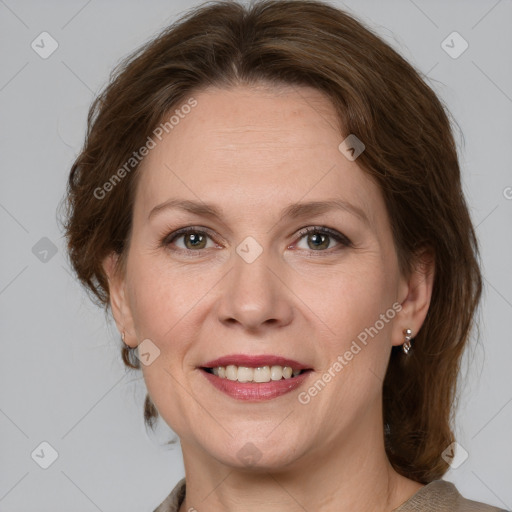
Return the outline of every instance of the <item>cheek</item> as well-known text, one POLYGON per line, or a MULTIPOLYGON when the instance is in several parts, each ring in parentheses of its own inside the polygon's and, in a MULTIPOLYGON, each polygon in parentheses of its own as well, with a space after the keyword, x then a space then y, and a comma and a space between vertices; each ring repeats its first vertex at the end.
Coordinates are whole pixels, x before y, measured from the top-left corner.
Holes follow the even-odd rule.
POLYGON ((295 292, 312 311, 311 321, 325 328, 326 337, 330 342, 331 348, 337 351, 341 350, 367 328, 374 325, 385 312, 390 308, 394 302, 391 283, 392 272, 383 263, 377 255, 367 254, 359 258, 355 257, 342 268, 336 269, 332 267, 318 272, 310 271, 308 279, 297 280, 295 292))
POLYGON ((380 264, 370 265, 365 264, 363 269, 348 273, 339 273, 336 279, 324 283, 323 292, 309 298, 316 301, 317 307, 313 308, 326 327, 325 335, 317 341, 323 348, 322 369, 319 373, 319 378, 326 377, 329 383, 316 405, 322 412, 328 424, 335 430, 339 420, 337 410, 351 410, 356 415, 361 414, 369 404, 378 399, 390 352, 390 345, 388 341, 395 312, 392 307, 394 300, 391 288, 390 271, 380 264))
POLYGON ((389 357, 390 345, 388 341, 395 312, 392 308, 394 300, 390 277, 392 272, 375 258, 373 265, 365 263, 363 268, 347 273, 339 273, 335 282, 327 280, 323 295, 317 294, 318 314, 329 329, 323 339, 319 340, 323 347, 323 366, 319 379, 326 373, 329 380, 325 394, 318 402, 317 406, 321 409, 334 429, 339 419, 333 411, 344 410, 353 410, 356 415, 361 413, 373 400, 378 400, 389 357))
POLYGON ((175 321, 174 318, 177 314, 174 302, 177 298, 171 292, 164 279, 158 279, 156 275, 150 272, 142 271, 134 276, 134 284, 130 290, 130 308, 132 312, 135 327, 139 342, 143 339, 148 338, 154 341, 160 346, 162 333, 171 328, 175 321))
POLYGON ((129 269, 129 288, 130 306, 139 340, 146 338, 154 339, 156 343, 163 346, 174 330, 178 330, 181 323, 199 301, 204 292, 205 280, 198 275, 191 275, 185 268, 170 264, 161 254, 157 257, 146 255, 137 254, 132 259, 129 269))
POLYGON ((149 365, 141 364, 141 368, 147 389, 152 400, 165 422, 178 432, 186 431, 186 419, 190 413, 190 395, 183 392, 183 370, 189 347, 194 343, 191 327, 194 306, 203 294, 184 273, 159 265, 159 258, 148 258, 133 259, 130 277, 129 295, 134 324, 138 341, 149 339, 155 344, 159 351, 158 355, 149 365))

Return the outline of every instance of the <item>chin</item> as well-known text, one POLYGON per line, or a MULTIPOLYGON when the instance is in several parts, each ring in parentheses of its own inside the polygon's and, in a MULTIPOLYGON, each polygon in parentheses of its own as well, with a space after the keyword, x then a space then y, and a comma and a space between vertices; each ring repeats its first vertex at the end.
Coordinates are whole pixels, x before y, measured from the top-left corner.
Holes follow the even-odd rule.
POLYGON ((230 442, 222 448, 217 447, 209 452, 219 461, 227 466, 239 469, 247 469, 253 471, 267 472, 282 469, 292 464, 298 459, 299 455, 298 444, 286 432, 286 443, 284 439, 275 437, 270 440, 265 433, 261 437, 255 436, 241 436, 236 440, 230 438, 230 442))

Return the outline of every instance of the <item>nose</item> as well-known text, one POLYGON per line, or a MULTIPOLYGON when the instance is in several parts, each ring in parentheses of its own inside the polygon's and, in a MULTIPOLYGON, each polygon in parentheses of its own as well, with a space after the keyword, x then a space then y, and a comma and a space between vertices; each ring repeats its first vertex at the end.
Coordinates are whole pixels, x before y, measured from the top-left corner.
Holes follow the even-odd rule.
POLYGON ((290 288, 289 279, 289 270, 275 258, 270 257, 269 251, 265 250, 252 262, 247 261, 237 253, 233 253, 233 267, 221 282, 221 288, 220 299, 217 303, 217 313, 219 321, 231 328, 235 326, 243 330, 261 334, 268 328, 284 327, 292 321, 293 315, 293 294, 290 288))

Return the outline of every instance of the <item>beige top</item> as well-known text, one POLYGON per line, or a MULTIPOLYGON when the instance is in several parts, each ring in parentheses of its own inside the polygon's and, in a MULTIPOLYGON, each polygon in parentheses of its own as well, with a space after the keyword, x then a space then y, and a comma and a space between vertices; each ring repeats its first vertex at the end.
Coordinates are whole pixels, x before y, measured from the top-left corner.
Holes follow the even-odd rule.
MULTIPOLYGON (((405 502, 392 512, 508 512, 504 509, 497 508, 483 503, 463 498, 458 491, 453 483, 440 479, 431 482, 420 489, 405 502)), ((184 500, 186 487, 185 482, 185 478, 182 478, 169 495, 153 512, 178 512, 179 508, 184 500)))

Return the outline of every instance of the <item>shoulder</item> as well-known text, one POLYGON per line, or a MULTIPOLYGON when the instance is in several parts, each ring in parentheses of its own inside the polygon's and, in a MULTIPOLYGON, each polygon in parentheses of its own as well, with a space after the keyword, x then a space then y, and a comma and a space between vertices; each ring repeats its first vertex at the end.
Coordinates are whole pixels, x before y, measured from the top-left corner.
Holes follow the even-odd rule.
POLYGON ((155 508, 153 512, 178 512, 179 509, 184 499, 186 489, 186 485, 185 478, 182 478, 176 485, 169 495, 165 499, 162 503, 155 508))
MULTIPOLYGON (((453 483, 440 479, 431 482, 423 487, 404 503, 392 512, 509 512, 505 509, 499 508, 480 502, 475 501, 464 498, 458 491, 453 483)), ((153 512, 178 512, 180 506, 184 499, 186 488, 185 477, 179 481, 171 492, 160 505, 155 508, 153 512)))
POLYGON ((499 508, 483 503, 464 498, 459 492, 453 483, 440 479, 431 482, 420 489, 410 498, 392 512, 495 512, 507 512, 505 509, 499 508))

